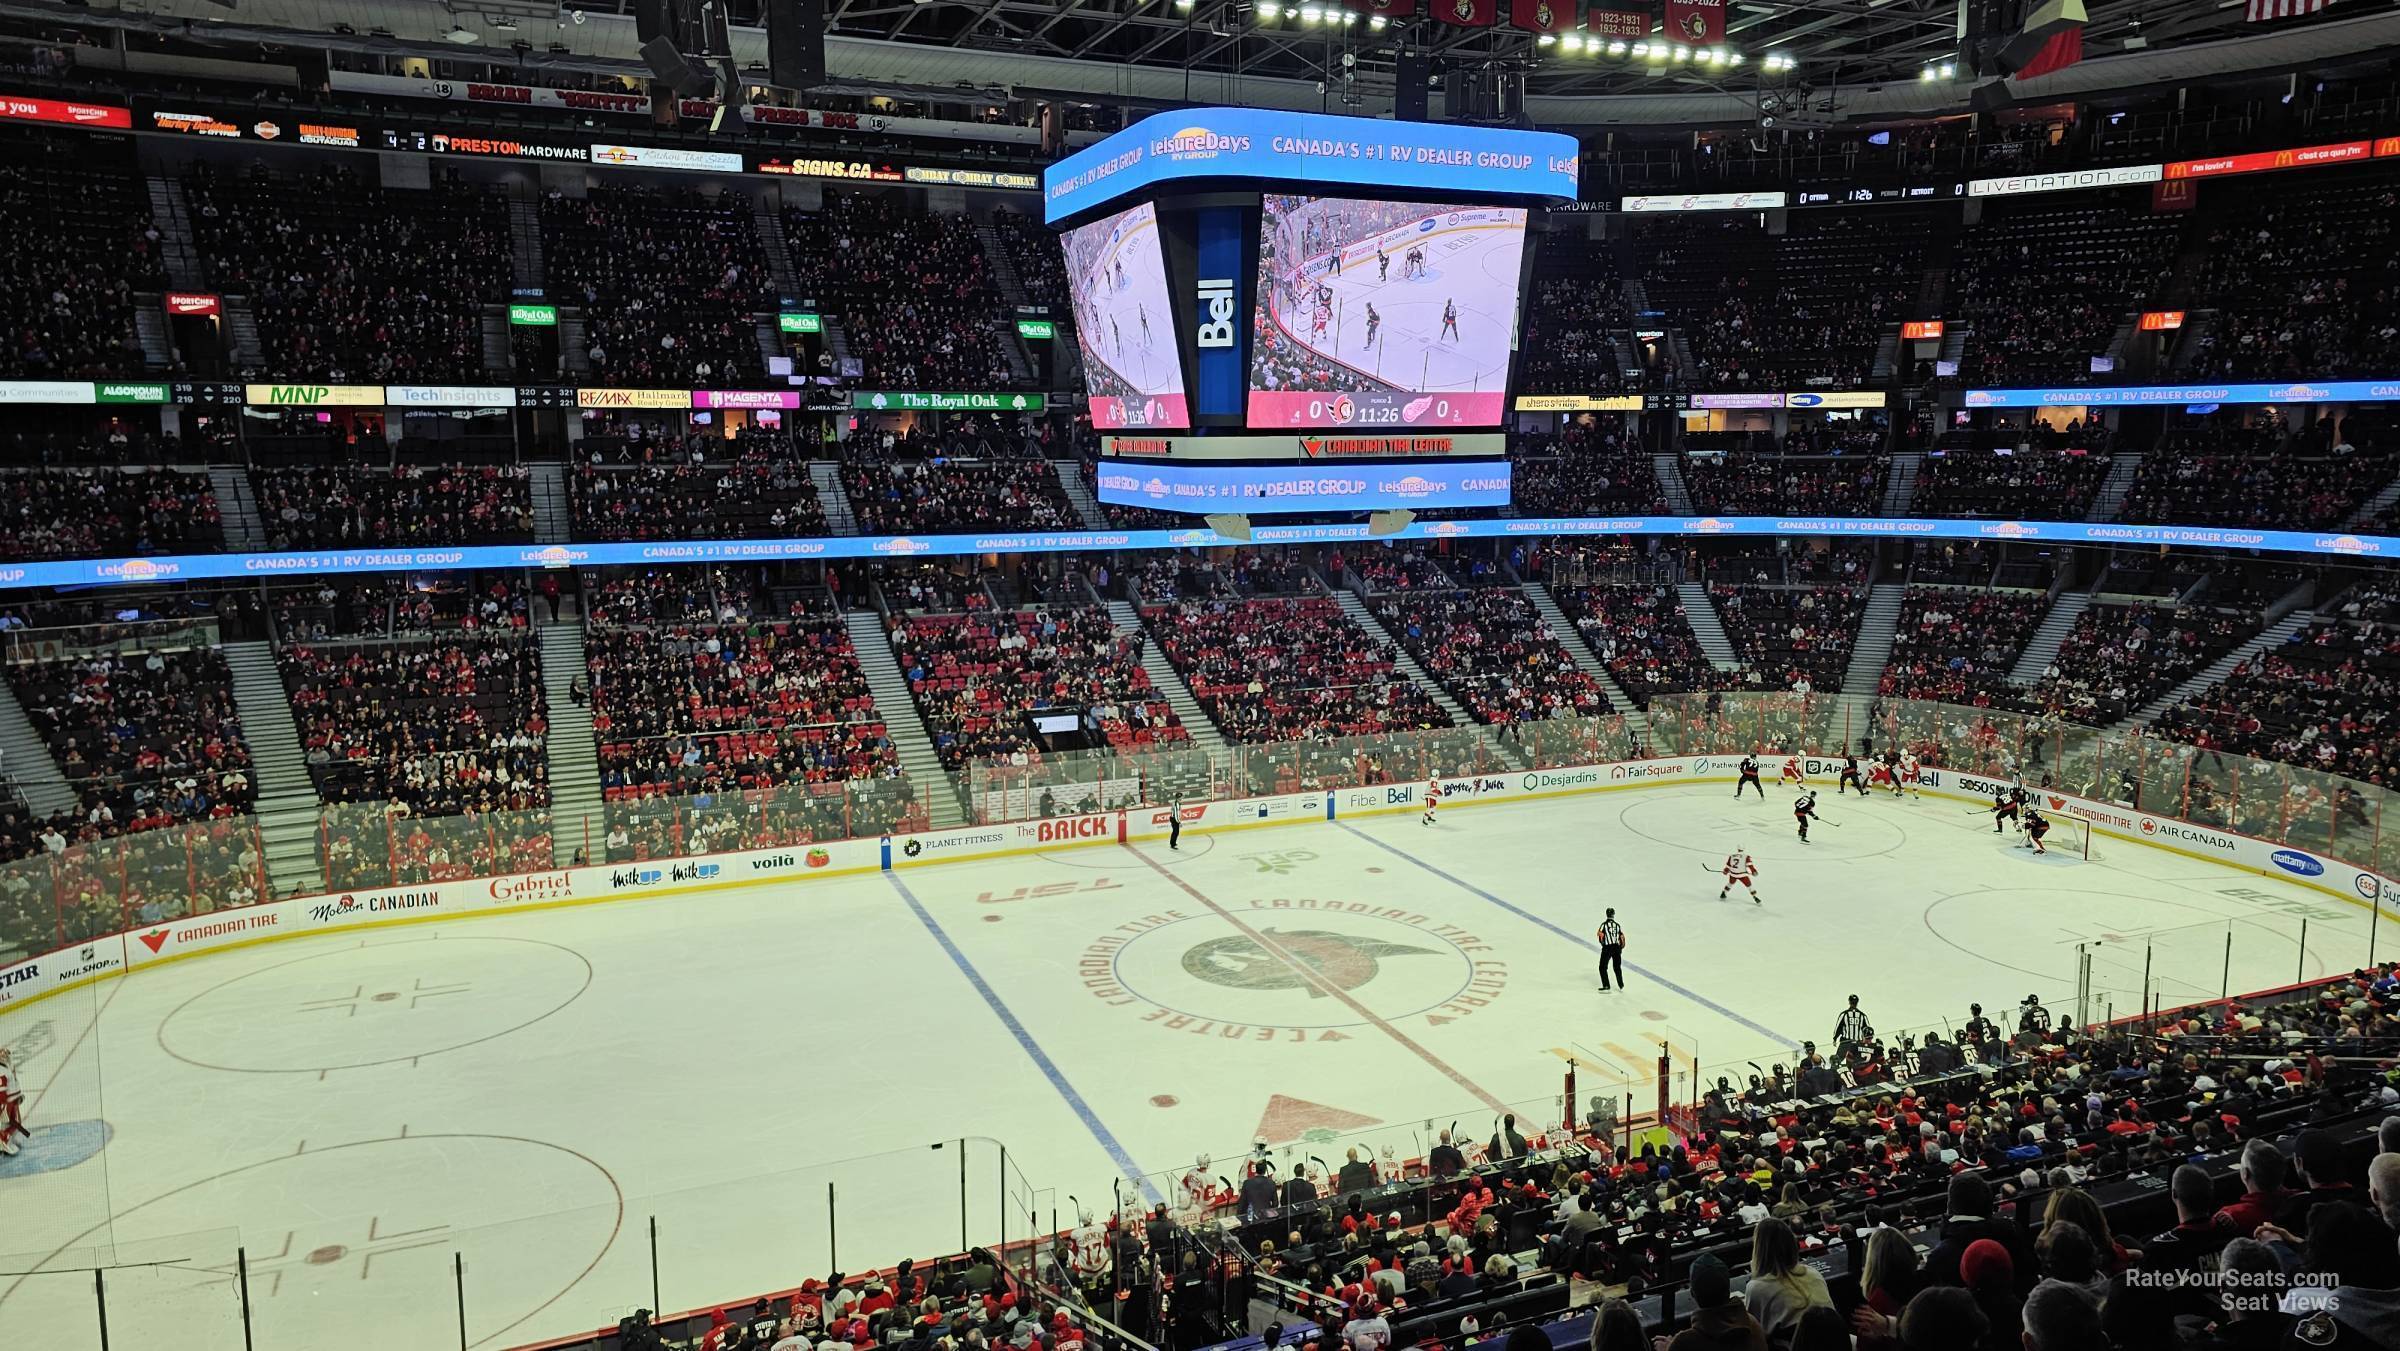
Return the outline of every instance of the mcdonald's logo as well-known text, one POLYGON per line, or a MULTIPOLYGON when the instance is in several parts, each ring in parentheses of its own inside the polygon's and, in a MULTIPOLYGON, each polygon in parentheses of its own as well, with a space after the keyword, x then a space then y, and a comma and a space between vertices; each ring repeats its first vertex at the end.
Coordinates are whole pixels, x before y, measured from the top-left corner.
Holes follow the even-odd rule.
POLYGON ((2288 149, 2275 152, 2273 160, 2274 167, 2280 168, 2291 167, 2297 162, 2296 152, 2288 149))
POLYGON ((2400 136, 2379 138, 2376 142, 2372 154, 2377 157, 2400 155, 2400 136))

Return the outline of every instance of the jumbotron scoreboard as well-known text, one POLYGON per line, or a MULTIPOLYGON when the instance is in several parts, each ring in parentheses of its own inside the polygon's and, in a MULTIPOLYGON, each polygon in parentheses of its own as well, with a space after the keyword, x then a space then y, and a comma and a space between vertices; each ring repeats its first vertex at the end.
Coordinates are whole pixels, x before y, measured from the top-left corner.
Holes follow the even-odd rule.
POLYGON ((1161 113, 1053 165, 1044 175, 1046 221, 1060 231, 1091 420, 1109 439, 1100 484, 1102 501, 1200 513, 1332 511, 1505 504, 1508 486, 1500 439, 1530 266, 1530 214, 1577 196, 1577 144, 1549 133, 1226 108, 1161 113))

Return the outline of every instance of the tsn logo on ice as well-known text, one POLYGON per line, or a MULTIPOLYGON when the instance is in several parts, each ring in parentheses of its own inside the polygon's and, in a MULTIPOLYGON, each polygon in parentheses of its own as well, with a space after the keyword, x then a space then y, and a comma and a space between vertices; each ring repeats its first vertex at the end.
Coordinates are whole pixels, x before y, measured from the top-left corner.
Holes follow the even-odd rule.
POLYGON ((720 873, 720 865, 713 863, 698 863, 685 865, 676 865, 664 870, 655 868, 630 868, 613 871, 610 875, 612 889, 619 889, 652 885, 662 881, 677 882, 694 882, 712 879, 720 873))
POLYGON ((1201 320, 1196 331, 1196 345, 1201 348, 1230 348, 1236 344, 1236 315, 1235 282, 1227 279, 1202 279, 1197 286, 1197 298, 1201 320))

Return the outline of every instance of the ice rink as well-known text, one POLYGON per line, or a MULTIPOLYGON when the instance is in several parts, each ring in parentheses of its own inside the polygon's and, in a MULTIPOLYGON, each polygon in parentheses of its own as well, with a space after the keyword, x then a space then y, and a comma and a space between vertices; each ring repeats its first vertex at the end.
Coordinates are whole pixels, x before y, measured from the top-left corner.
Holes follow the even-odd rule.
POLYGON ((1406 273, 1404 257, 1411 240, 1397 237, 1387 250, 1388 269, 1377 263, 1372 243, 1347 247, 1341 271, 1313 277, 1334 295, 1325 331, 1316 330, 1311 306, 1279 301, 1277 320, 1296 344, 1403 389, 1423 393, 1496 391, 1503 388, 1511 352, 1524 241, 1522 225, 1487 223, 1439 227, 1413 240, 1425 251, 1425 269, 1414 276, 1406 273), (1366 310, 1371 304, 1380 319, 1370 346, 1366 310), (1445 307, 1456 304, 1456 330, 1443 331, 1445 307))
MULTIPOLYGON (((1723 785, 1691 785, 1453 809, 1428 828, 1410 813, 1139 843, 285 941, 175 963, 36 1003, 0 1019, 30 1092, 36 1143, 0 1169, 11 1273, 90 1261, 181 1263, 110 1272, 115 1344, 201 1351, 241 1345, 225 1275, 236 1242, 248 1250, 259 1347, 410 1351, 457 1342, 459 1252, 470 1342, 496 1348, 597 1327, 651 1298, 650 1224, 658 1225, 664 1306, 690 1308, 955 1248, 961 1224, 991 1240, 1003 1197, 1044 1217, 1179 1173, 1204 1152, 1228 1175, 1255 1134, 1337 1162, 1349 1141, 1400 1152, 1452 1120, 1481 1140, 1500 1110, 1553 1111, 1571 1057, 1585 1093, 1631 1089, 1646 1107, 1661 1041, 1710 1068, 1787 1059, 1801 1038, 1825 1039, 1852 992, 1883 1031, 1959 1022, 1972 999, 2003 1019, 2030 992, 2063 1011, 2075 995, 2078 941, 2100 945, 2094 978, 2120 1014, 2136 1007, 2145 960, 2169 1002, 2285 984, 2364 961, 2370 911, 2325 892, 2102 836, 2091 859, 2031 856, 1959 800, 1824 800, 1815 844, 1794 840, 1785 794, 1735 803, 1723 785), (1596 991, 1592 931, 1611 904, 1628 930, 1628 992, 1596 991), (1738 845, 1761 860, 1763 904, 1717 898, 1716 862, 1738 845)), ((90 1277, 0 1277, 0 1325, 17 1345, 90 1346, 90 1277)))

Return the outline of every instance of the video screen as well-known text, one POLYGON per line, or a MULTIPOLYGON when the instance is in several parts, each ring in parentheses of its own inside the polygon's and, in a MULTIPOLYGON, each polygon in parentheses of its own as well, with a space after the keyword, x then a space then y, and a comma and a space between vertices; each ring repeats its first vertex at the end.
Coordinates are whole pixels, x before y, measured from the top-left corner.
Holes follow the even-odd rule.
POLYGON ((1474 207, 1269 195, 1263 197, 1257 308, 1246 421, 1253 428, 1497 426, 1502 421, 1525 242, 1526 212, 1516 207, 1474 207))
POLYGON ((1190 422, 1155 208, 1147 203, 1063 233, 1063 242, 1077 338, 1083 361, 1093 427, 1102 430, 1132 428, 1182 429, 1190 422))

